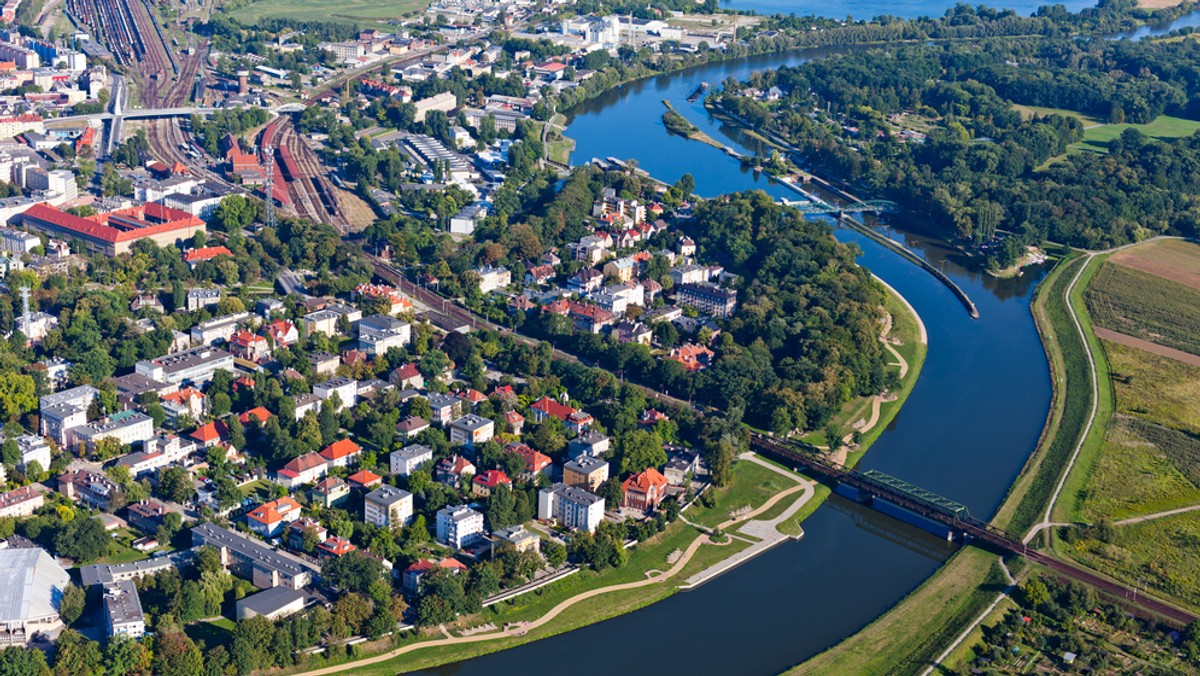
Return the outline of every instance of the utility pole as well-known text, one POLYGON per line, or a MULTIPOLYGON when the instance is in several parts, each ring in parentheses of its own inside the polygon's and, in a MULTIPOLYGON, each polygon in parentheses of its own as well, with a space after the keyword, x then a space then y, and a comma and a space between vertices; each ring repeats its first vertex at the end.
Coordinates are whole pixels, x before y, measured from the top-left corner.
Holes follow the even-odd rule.
POLYGON ((276 227, 275 202, 273 193, 274 181, 274 146, 269 144, 263 147, 265 158, 265 182, 264 182, 266 202, 265 225, 273 229, 276 227))

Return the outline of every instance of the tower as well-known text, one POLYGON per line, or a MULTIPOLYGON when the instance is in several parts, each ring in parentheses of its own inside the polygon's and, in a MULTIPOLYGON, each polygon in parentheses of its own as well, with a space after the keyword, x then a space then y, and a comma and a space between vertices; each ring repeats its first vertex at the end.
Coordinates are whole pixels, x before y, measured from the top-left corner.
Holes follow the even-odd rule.
POLYGON ((30 308, 30 288, 27 286, 22 286, 19 291, 22 301, 22 330, 26 335, 27 339, 31 337, 29 334, 32 329, 32 320, 30 308))
POLYGON ((238 91, 239 95, 244 95, 248 93, 248 78, 250 74, 248 70, 237 70, 238 86, 238 91))

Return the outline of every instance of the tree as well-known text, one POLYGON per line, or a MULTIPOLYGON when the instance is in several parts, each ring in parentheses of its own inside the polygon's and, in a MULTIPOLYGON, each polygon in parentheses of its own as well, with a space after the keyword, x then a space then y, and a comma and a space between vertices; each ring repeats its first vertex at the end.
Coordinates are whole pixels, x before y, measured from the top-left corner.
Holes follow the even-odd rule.
POLYGON ((164 499, 182 504, 190 501, 195 496, 195 487, 188 471, 182 467, 172 466, 160 471, 158 491, 159 496, 164 499))
POLYGON ((67 586, 63 593, 60 604, 60 614, 65 623, 69 625, 74 623, 82 614, 86 603, 86 593, 80 588, 72 584, 67 586))
POLYGON ((80 518, 70 522, 60 529, 54 540, 55 549, 58 555, 80 561, 87 561, 97 559, 108 554, 111 540, 99 518, 80 518))
POLYGON ((59 676, 99 676, 104 673, 103 659, 100 648, 98 643, 88 639, 78 632, 67 628, 60 634, 55 644, 56 649, 54 675, 59 676))
POLYGON ((333 615, 335 619, 341 621, 353 633, 361 632, 363 624, 372 613, 372 605, 369 599, 359 593, 349 593, 344 595, 334 604, 333 615))
POLYGON ((48 676, 52 673, 46 662, 45 653, 39 649, 14 646, 0 650, 0 674, 7 676, 48 676))
POLYGON ((104 664, 107 676, 149 676, 151 672, 152 658, 148 649, 135 639, 125 634, 121 634, 111 638, 105 650, 104 664))
POLYGON ((333 559, 326 563, 322 568, 322 575, 329 584, 342 591, 356 592, 365 594, 376 580, 381 579, 385 572, 383 565, 377 560, 367 556, 361 552, 355 551, 333 559))
POLYGON ((541 549, 548 565, 555 568, 562 566, 566 562, 567 556, 567 549, 562 545, 553 541, 543 541, 541 549))
POLYGON ((35 380, 30 376, 13 371, 0 372, 0 418, 6 421, 14 421, 20 416, 37 408, 38 402, 35 380))
POLYGON ((1043 607, 1050 602, 1051 598, 1049 591, 1045 583, 1040 578, 1031 578, 1022 586, 1022 595, 1024 603, 1027 607, 1038 609, 1043 607))
POLYGON ((177 512, 171 511, 164 515, 162 523, 158 528, 155 534, 160 543, 165 546, 172 540, 182 527, 182 516, 177 512))
POLYGON ((490 492, 486 514, 490 528, 493 531, 508 527, 516 524, 515 503, 513 492, 510 487, 502 485, 490 492))
POLYGON ((273 622, 260 614, 247 619, 240 620, 235 627, 230 650, 233 664, 239 674, 245 674, 271 666, 272 659, 268 651, 274 634, 273 622))
POLYGON ((158 676, 194 676, 202 672, 204 667, 204 659, 198 647, 187 635, 181 632, 157 635, 154 645, 154 673, 158 676))
POLYGON ((660 467, 668 461, 660 438, 655 434, 641 430, 634 430, 626 435, 621 441, 620 456, 620 474, 627 474, 640 472, 651 467, 660 467))
POLYGON ((695 178, 689 173, 685 173, 676 182, 675 187, 678 188, 683 199, 686 199, 690 197, 695 188, 695 178))

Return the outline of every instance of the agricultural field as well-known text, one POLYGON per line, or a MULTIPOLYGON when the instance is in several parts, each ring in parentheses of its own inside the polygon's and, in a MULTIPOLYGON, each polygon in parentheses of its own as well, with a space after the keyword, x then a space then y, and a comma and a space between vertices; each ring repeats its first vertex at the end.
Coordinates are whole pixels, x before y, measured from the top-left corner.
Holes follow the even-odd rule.
POLYGON ((1160 425, 1200 436, 1200 369, 1169 358, 1151 354, 1144 351, 1107 341, 1103 344, 1109 360, 1118 413, 1133 415, 1160 425))
POLYGON ((1200 356, 1200 336, 1195 328, 1200 325, 1200 290, 1132 267, 1106 262, 1095 276, 1086 293, 1088 311, 1096 325, 1131 336, 1200 356))
POLYGON ((1118 416, 1108 431, 1097 461, 1088 482, 1088 486, 1079 514, 1087 522, 1113 521, 1200 504, 1200 489, 1196 486, 1200 475, 1200 442, 1184 434, 1129 416, 1118 416))
POLYGON ((1200 245, 1190 241, 1175 239, 1160 239, 1117 252, 1109 258, 1109 262, 1143 271, 1200 290, 1200 245))
POLYGON ((1107 124, 1089 127, 1085 130, 1083 140, 1070 146, 1071 150, 1107 153, 1109 141, 1119 136, 1126 128, 1136 128, 1146 136, 1161 140, 1189 136, 1200 130, 1200 122, 1164 115, 1149 123, 1143 124, 1107 124))
POLYGON ((253 25, 265 19, 278 18, 287 18, 299 21, 342 21, 365 26, 411 14, 428 6, 428 0, 312 0, 300 3, 295 0, 259 0, 231 12, 232 17, 248 25, 253 25))

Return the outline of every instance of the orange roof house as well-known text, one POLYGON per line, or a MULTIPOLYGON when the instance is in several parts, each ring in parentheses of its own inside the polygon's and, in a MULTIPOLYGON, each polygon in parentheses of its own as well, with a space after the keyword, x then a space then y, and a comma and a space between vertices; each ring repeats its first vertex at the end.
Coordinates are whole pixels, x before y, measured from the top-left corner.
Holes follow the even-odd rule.
POLYGON ((624 495, 624 506, 628 508, 646 510, 655 509, 662 501, 669 483, 666 477, 655 468, 651 467, 626 479, 622 484, 624 495))
POLYGON ((239 415, 239 421, 244 425, 249 425, 253 419, 262 424, 266 423, 271 418, 272 414, 264 407, 258 406, 239 415))
POLYGON ((338 467, 345 466, 359 457, 361 453, 361 447, 356 443, 349 439, 342 439, 331 444, 325 448, 320 452, 320 456, 328 463, 332 466, 338 467))
POLYGON ((318 554, 323 557, 332 558, 340 557, 357 549, 349 540, 338 536, 333 536, 318 545, 318 554))
POLYGON ((351 486, 361 488, 371 488, 382 484, 382 477, 368 470, 362 470, 347 477, 347 480, 351 486))
POLYGON ((284 497, 277 500, 263 504, 247 513, 247 524, 251 530, 267 537, 273 537, 281 533, 288 524, 300 518, 302 506, 290 497, 284 497))
POLYGON ((564 405, 548 397, 544 396, 530 406, 535 423, 540 423, 548 417, 554 417, 564 421, 577 411, 572 407, 564 405))
POLYGON ((224 422, 219 421, 215 421, 206 424, 193 431, 189 436, 206 448, 212 447, 228 437, 228 428, 224 422))

